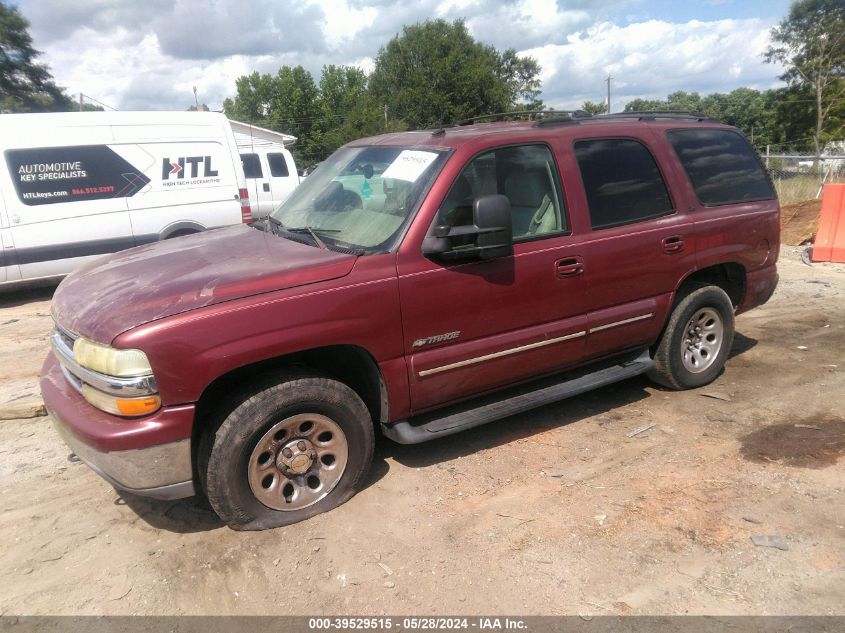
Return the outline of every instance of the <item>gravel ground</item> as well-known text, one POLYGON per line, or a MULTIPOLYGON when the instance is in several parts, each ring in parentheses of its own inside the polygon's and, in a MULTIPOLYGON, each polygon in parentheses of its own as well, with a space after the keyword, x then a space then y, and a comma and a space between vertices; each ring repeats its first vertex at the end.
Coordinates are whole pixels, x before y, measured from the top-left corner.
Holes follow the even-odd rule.
MULTIPOLYGON (((845 322, 845 264, 802 265, 795 249, 782 250, 780 287, 770 304, 737 318, 737 339, 725 373, 710 387, 674 393, 635 379, 426 445, 400 446, 382 439, 366 489, 339 509, 294 526, 261 533, 234 532, 221 525, 202 501, 156 502, 121 496, 83 465, 72 463, 47 417, 0 421, 0 570, 0 614, 583 614, 845 614, 845 322)), ((49 290, 5 295, 0 301, 0 365, 1 403, 20 395, 37 399, 36 379, 50 327, 49 290)))

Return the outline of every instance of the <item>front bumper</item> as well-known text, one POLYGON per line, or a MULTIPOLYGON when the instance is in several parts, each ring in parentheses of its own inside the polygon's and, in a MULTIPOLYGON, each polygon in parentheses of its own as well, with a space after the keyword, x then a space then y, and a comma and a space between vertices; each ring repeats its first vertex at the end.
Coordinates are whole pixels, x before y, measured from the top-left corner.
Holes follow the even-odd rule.
POLYGON ((165 499, 185 498, 195 494, 191 456, 191 432, 195 406, 166 407, 147 417, 135 419, 120 418, 101 411, 90 405, 68 382, 55 355, 51 351, 42 368, 40 384, 46 407, 60 435, 73 452, 84 462, 117 489, 144 496, 165 499))

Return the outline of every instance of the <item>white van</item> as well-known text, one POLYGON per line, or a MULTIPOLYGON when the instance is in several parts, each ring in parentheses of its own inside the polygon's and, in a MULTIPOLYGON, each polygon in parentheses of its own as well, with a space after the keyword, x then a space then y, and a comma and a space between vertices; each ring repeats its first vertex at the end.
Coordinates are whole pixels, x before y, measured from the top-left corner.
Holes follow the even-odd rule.
POLYGON ((230 123, 223 114, 204 112, 92 112, 52 114, 5 114, 0 116, 0 284, 62 276, 97 256, 138 245, 221 226, 251 222, 251 208, 239 154, 230 123))
POLYGON ((266 218, 269 213, 285 200, 299 184, 300 180, 293 156, 287 148, 296 141, 296 137, 237 121, 231 121, 241 158, 252 208, 253 220, 266 218))

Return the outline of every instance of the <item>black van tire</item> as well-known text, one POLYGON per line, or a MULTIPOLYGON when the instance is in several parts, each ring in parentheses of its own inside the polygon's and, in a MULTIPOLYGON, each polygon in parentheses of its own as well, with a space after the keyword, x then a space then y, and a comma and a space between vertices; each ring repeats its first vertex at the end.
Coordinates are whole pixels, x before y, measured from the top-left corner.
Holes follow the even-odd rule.
POLYGON ((730 299, 723 289, 715 286, 704 286, 692 290, 678 302, 672 312, 667 325, 653 354, 654 367, 648 374, 649 378, 660 385, 677 390, 696 388, 712 382, 722 370, 731 348, 734 335, 734 310, 730 299))
POLYGON ((261 530, 293 524, 337 507, 353 496, 361 488, 371 464, 375 439, 374 426, 367 408, 356 393, 343 383, 319 375, 296 372, 270 378, 242 397, 221 422, 209 428, 199 444, 198 469, 203 488, 214 511, 231 528, 237 530, 261 530), (293 473, 284 469, 294 467, 284 455, 285 449, 296 459, 311 464, 306 471, 293 473), (266 491, 256 477, 274 478, 266 491), (327 489, 312 490, 312 478, 327 489), (303 507, 296 505, 323 494, 303 507), (337 467, 345 460, 340 474, 332 470, 337 467), (285 492, 289 488, 295 496, 287 497, 285 492), (323 464, 331 456, 333 464, 323 464), (342 445, 348 453, 342 456, 342 445), (319 441, 328 437, 328 443, 319 441))

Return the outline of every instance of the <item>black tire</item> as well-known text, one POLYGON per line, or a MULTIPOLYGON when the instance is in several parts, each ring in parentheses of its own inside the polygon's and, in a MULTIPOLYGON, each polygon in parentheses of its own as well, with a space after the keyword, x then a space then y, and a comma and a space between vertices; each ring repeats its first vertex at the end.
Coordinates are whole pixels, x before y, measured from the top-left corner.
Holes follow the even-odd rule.
MULTIPOLYGON (((343 383, 313 374, 289 372, 266 379, 248 394, 244 394, 221 422, 210 427, 201 439, 198 451, 198 471, 204 491, 213 509, 223 521, 236 530, 261 530, 293 524, 337 507, 353 496, 360 488, 371 465, 374 443, 374 426, 367 408, 356 393, 343 383), (266 505, 255 494, 250 480, 258 466, 252 461, 259 442, 266 441, 269 431, 288 421, 302 418, 327 419, 340 431, 348 449, 343 468, 339 477, 325 495, 307 506, 296 509, 275 509, 266 505)), ((289 480, 276 460, 282 460, 283 447, 306 437, 293 430, 279 443, 272 458, 263 461, 278 480, 278 503, 282 505, 287 498, 280 492, 295 481, 311 479, 310 473, 322 474, 320 459, 315 459, 309 471, 289 480)), ((258 494, 268 494, 258 488, 258 494)))
POLYGON ((649 378, 660 385, 677 390, 696 388, 712 382, 722 370, 731 348, 734 335, 734 310, 729 297, 721 288, 714 286, 704 286, 692 290, 678 302, 673 310, 653 356, 655 366, 648 374, 649 378), (707 339, 720 324, 722 333, 710 343, 707 339), (690 326, 698 333, 688 338, 690 326), (698 361, 699 369, 693 366, 698 361), (691 320, 696 317, 695 325, 691 320), (708 326, 711 321, 714 325, 708 326))

